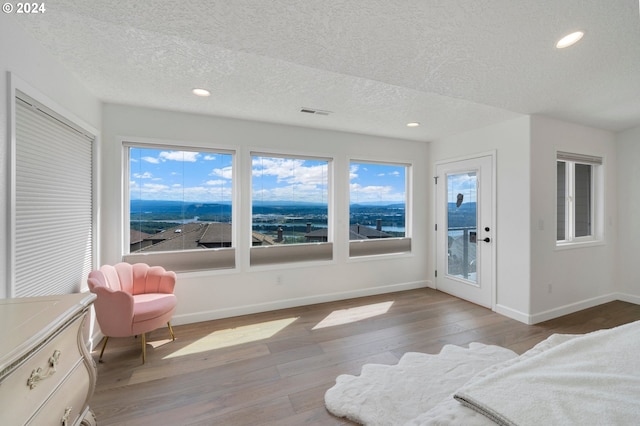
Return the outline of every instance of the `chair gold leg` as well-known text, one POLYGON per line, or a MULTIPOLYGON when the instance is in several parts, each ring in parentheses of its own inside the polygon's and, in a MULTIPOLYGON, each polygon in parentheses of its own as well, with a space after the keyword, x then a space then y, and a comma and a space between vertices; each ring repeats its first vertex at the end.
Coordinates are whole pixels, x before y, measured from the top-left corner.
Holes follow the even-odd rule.
POLYGON ((141 337, 142 347, 142 360, 143 364, 145 363, 146 359, 146 333, 142 333, 142 339, 141 337))
POLYGON ((170 323, 170 321, 166 324, 168 324, 168 328, 173 341, 175 341, 175 337, 172 327, 170 323))
POLYGON ((102 361, 103 354, 107 344, 109 337, 105 335, 104 340, 100 354, 99 358, 99 362, 103 362, 102 361))

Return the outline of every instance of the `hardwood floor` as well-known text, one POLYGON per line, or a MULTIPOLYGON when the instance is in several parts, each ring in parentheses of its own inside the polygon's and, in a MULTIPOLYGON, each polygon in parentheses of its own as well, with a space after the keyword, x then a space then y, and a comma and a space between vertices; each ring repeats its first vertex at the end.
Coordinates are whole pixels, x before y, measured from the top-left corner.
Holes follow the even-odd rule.
MULTIPOLYGON (((359 374, 363 363, 395 364, 406 351, 438 353, 445 344, 465 345, 474 341, 504 346, 521 354, 553 333, 583 333, 619 325, 640 319, 640 306, 623 302, 613 302, 532 326, 528 326, 430 288, 407 291, 174 327, 176 341, 169 341, 167 329, 157 330, 147 335, 147 362, 141 365, 139 338, 111 338, 98 369, 98 383, 91 405, 100 425, 344 425, 353 423, 331 416, 324 407, 324 394, 340 374, 359 374)), ((94 351, 96 361, 100 351, 94 351)))

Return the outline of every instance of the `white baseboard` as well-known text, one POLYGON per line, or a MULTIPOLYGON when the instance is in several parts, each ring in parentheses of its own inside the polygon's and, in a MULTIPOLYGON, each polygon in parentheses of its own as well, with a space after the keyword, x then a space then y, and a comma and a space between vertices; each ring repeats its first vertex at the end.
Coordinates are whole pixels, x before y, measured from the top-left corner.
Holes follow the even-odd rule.
POLYGON ((180 325, 213 320, 223 318, 244 315, 315 304, 368 296, 428 287, 432 288, 433 282, 427 280, 354 290, 343 292, 318 295, 247 305, 236 307, 177 315, 172 318, 172 325, 180 325))
POLYGON ((631 303, 640 304, 640 297, 628 294, 620 293, 611 293, 605 295, 573 303, 569 304, 534 314, 527 314, 502 305, 496 305, 495 312, 529 325, 535 324, 593 307, 606 303, 617 300, 625 301, 631 303))
POLYGON ((628 294, 626 293, 616 293, 616 299, 619 300, 626 302, 640 305, 640 296, 628 294))
POLYGON ((530 315, 530 322, 527 324, 535 324, 569 314, 585 309, 593 307, 619 299, 618 295, 614 293, 609 294, 569 304, 560 307, 545 311, 536 314, 530 315))
POLYGON ((530 315, 524 313, 502 305, 496 305, 494 310, 495 312, 507 317, 521 322, 527 324, 532 324, 529 323, 530 315))

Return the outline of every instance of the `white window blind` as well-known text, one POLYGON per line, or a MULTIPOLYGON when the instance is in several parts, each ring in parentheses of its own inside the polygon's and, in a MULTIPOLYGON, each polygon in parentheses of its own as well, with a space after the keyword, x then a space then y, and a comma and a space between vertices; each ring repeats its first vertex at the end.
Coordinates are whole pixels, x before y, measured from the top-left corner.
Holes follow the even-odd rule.
POLYGON ((10 288, 11 297, 24 297, 79 292, 85 285, 87 276, 93 267, 93 146, 95 138, 22 93, 17 91, 15 115, 15 160, 14 168, 15 196, 12 282, 10 288))

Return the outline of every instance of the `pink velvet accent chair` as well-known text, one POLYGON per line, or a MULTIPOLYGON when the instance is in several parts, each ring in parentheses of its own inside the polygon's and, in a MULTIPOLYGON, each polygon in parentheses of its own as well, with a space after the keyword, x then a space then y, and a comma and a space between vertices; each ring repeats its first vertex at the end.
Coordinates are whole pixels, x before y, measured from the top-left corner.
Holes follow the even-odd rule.
POLYGON ((105 265, 89 274, 88 283, 91 292, 95 293, 97 297, 94 304, 97 320, 101 330, 105 337, 99 359, 100 363, 109 337, 124 337, 141 335, 142 343, 142 362, 146 361, 146 333, 167 324, 172 340, 176 340, 170 322, 178 301, 173 293, 176 280, 176 274, 159 266, 152 266, 142 263, 133 264, 125 263, 119 263, 115 265, 105 265))

